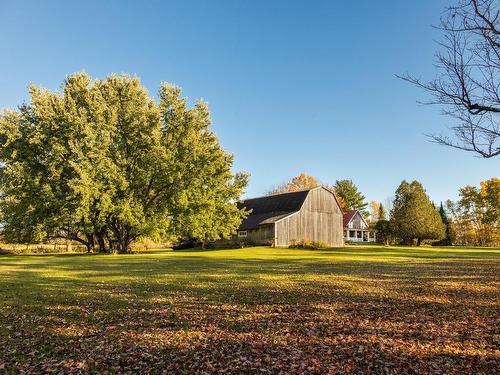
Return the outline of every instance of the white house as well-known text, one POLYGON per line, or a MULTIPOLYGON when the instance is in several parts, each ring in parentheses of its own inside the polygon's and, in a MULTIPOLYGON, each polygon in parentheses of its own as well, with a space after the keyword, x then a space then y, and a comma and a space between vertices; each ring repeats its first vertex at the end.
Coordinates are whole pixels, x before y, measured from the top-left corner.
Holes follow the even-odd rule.
POLYGON ((376 232, 370 229, 368 224, 361 214, 356 210, 350 210, 343 215, 344 239, 347 242, 376 242, 376 232))

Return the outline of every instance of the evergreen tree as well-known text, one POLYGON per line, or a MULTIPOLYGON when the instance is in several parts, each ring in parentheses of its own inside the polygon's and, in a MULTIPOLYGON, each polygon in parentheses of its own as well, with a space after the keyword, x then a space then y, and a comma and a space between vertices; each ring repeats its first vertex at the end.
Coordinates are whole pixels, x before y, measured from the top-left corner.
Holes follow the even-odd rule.
POLYGON ((378 241, 386 245, 389 245, 392 235, 392 231, 391 226, 389 221, 384 219, 385 220, 379 220, 375 225, 377 241, 378 241))
POLYGON ((453 243, 454 238, 453 234, 452 223, 450 219, 449 219, 442 202, 441 202, 439 210, 439 213, 441 217, 442 221, 445 226, 445 238, 440 241, 439 241, 438 245, 445 246, 451 246, 453 243))
POLYGON ((416 181, 410 183, 403 181, 396 191, 396 195, 393 208, 391 212, 391 226, 393 234, 402 239, 405 244, 411 244, 415 238, 418 246, 425 239, 434 239, 438 240, 443 238, 445 233, 445 227, 438 212, 433 205, 426 193, 422 185, 416 181))
POLYGON ((384 206, 381 204, 380 203, 378 215, 378 219, 379 221, 383 220, 387 220, 387 215, 384 206))
POLYGON ((352 180, 337 180, 333 188, 335 192, 345 203, 347 209, 354 209, 359 211, 363 216, 368 217, 369 213, 367 210, 368 203, 365 202, 365 196, 359 192, 357 187, 352 180))

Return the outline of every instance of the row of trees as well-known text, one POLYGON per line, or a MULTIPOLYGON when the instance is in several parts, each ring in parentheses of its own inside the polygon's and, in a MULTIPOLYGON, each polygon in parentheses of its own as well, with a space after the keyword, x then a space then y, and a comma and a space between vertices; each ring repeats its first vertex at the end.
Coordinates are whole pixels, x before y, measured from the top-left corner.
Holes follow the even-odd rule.
POLYGON ((409 182, 403 181, 396 190, 395 197, 389 220, 385 220, 385 212, 382 205, 380 205, 379 212, 379 218, 375 225, 376 226, 378 239, 386 243, 393 242, 401 242, 406 245, 419 245, 425 240, 440 240, 444 237, 446 228, 439 212, 429 198, 426 193, 424 188, 420 182, 416 181, 409 182))
POLYGON ((496 178, 481 182, 480 187, 466 186, 459 190, 459 199, 457 202, 447 201, 443 210, 446 216, 447 230, 447 238, 449 242, 461 245, 491 246, 500 245, 500 179, 496 178))
POLYGON ((162 83, 157 101, 150 98, 138 78, 114 75, 102 80, 93 80, 86 74, 75 74, 66 79, 60 92, 54 93, 35 86, 30 87, 30 103, 22 105, 16 110, 5 110, 0 115, 0 211, 4 237, 7 241, 31 243, 53 238, 63 238, 84 244, 88 250, 128 252, 133 241, 146 236, 154 238, 192 237, 207 241, 227 236, 235 230, 246 213, 235 205, 247 183, 247 175, 243 173, 232 174, 233 157, 222 149, 216 137, 210 130, 211 119, 207 104, 199 101, 190 109, 178 86, 162 83))
POLYGON ((386 243, 401 241, 406 244, 419 244, 424 240, 436 240, 435 244, 444 246, 455 245, 496 246, 500 244, 500 180, 496 178, 481 182, 479 188, 472 186, 467 186, 459 190, 459 199, 456 203, 449 200, 437 209, 426 194, 422 185, 417 180, 410 183, 403 181, 397 190, 389 220, 385 220, 383 207, 381 206, 380 218, 375 225, 379 239, 386 243))

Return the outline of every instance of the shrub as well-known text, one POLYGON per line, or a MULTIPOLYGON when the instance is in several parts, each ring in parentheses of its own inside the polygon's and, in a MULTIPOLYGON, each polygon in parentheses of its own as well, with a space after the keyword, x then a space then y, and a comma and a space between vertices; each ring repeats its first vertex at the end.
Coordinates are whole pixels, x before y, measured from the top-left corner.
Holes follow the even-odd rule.
POLYGON ((69 251, 65 243, 49 243, 27 244, 0 243, 0 254, 47 254, 51 253, 56 254, 56 253, 79 252, 86 252, 86 247, 82 245, 76 244, 72 244, 69 251))
POLYGON ((304 249, 319 249, 326 248, 329 246, 328 245, 320 241, 305 240, 301 240, 297 241, 293 240, 291 246, 290 244, 289 248, 304 249))

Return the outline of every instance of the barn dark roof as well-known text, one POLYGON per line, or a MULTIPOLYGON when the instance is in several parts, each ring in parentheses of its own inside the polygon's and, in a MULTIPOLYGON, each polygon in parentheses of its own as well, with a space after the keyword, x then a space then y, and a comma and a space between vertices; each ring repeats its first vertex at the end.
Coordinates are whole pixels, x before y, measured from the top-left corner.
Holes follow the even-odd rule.
POLYGON ((348 224, 356 214, 359 211, 355 210, 350 210, 345 213, 344 212, 343 219, 343 225, 345 228, 348 224))
POLYGON ((299 211, 310 190, 303 190, 301 191, 279 194, 249 199, 238 203, 238 208, 245 208, 252 211, 246 219, 245 218, 239 228, 241 230, 245 230, 257 228, 260 225, 273 223, 295 212, 299 211))

